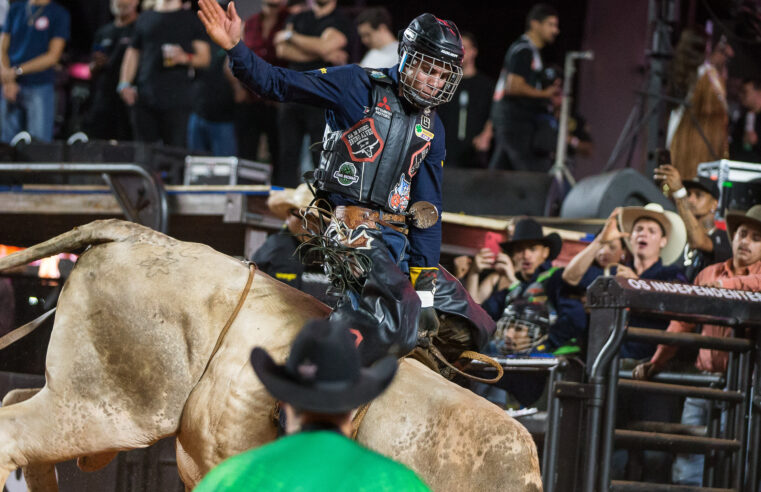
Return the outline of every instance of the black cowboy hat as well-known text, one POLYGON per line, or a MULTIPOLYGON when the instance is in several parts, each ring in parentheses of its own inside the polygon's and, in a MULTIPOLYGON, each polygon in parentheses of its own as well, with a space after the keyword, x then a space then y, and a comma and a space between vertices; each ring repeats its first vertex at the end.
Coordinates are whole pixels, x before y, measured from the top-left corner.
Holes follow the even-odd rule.
POLYGON ((761 204, 752 206, 747 212, 737 211, 729 211, 726 215, 727 231, 731 242, 739 225, 745 223, 751 223, 757 228, 761 229, 761 204))
POLYGON ((683 187, 688 190, 692 188, 696 188, 706 192, 707 193, 717 200, 719 199, 719 188, 716 181, 704 176, 697 176, 691 180, 682 180, 683 187))
POLYGON ((547 260, 551 261, 557 257, 561 250, 562 246, 562 238, 556 233, 551 233, 545 236, 541 225, 533 219, 529 218, 519 220, 516 224, 514 231, 510 240, 500 243, 501 248, 509 255, 512 255, 513 249, 518 243, 533 242, 538 242, 548 247, 550 251, 547 260))
POLYGON ((294 341, 290 353, 284 365, 276 364, 266 351, 260 347, 254 348, 251 354, 251 362, 256 374, 270 393, 277 399, 291 404, 294 408, 304 411, 334 414, 347 412, 373 399, 382 393, 392 381, 397 368, 396 359, 392 356, 385 357, 369 368, 361 368, 360 356, 348 327, 342 323, 327 320, 308 321, 294 341))

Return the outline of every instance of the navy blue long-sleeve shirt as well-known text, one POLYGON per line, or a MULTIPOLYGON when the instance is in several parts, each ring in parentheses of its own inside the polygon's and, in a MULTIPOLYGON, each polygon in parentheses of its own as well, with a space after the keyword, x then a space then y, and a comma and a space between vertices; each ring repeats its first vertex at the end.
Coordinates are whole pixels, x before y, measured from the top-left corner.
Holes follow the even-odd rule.
MULTIPOLYGON (((326 123, 332 131, 346 129, 365 117, 372 106, 372 83, 366 71, 357 65, 349 65, 302 72, 272 66, 250 51, 243 43, 239 43, 228 52, 232 72, 243 84, 260 95, 281 102, 296 102, 326 108, 326 123)), ((409 267, 436 267, 439 263, 441 236, 441 186, 445 153, 445 143, 444 127, 437 115, 434 119, 434 135, 429 152, 411 183, 410 202, 427 201, 435 205, 439 213, 439 219, 435 225, 427 229, 421 229, 411 226, 408 236, 410 247, 409 267)), ((352 200, 334 193, 329 196, 334 205, 358 204, 352 200)), ((398 85, 398 66, 380 70, 398 85)), ((285 127, 280 131, 289 131, 285 127)))

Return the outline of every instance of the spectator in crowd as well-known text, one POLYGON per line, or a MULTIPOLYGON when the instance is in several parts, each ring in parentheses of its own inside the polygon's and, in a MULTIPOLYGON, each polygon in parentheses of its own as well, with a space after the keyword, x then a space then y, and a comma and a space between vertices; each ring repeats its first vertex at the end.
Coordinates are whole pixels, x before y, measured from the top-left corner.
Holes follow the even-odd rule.
MULTIPOLYGON (((619 223, 633 257, 631 264, 618 266, 616 275, 626 278, 686 282, 686 278, 678 265, 672 265, 682 254, 686 241, 686 233, 684 223, 676 213, 664 210, 660 205, 652 203, 642 207, 626 207, 619 209, 619 223)), ((625 341, 621 347, 621 357, 625 359, 634 359, 639 360, 651 357, 655 350, 655 345, 641 342, 625 341)), ((667 324, 660 320, 648 320, 633 316, 629 323, 634 326, 666 330, 667 324)))
MULTIPOLYGON (((726 217, 729 234, 732 239, 732 257, 724 262, 713 264, 702 270, 695 279, 694 285, 710 286, 751 291, 761 291, 761 205, 756 205, 744 214, 739 212, 729 212, 726 217)), ((704 455, 678 455, 672 470, 673 484, 702 486, 704 455)), ((675 346, 659 345, 649 362, 642 363, 635 368, 633 374, 636 379, 648 379, 665 368, 678 350, 675 346)), ((695 426, 704 426, 708 424, 711 404, 709 400, 692 397, 687 397, 684 403, 681 422, 686 425, 695 426)), ((720 351, 702 348, 699 352, 696 364, 697 369, 708 373, 726 372, 729 353, 720 351)), ((732 328, 726 326, 702 325, 702 335, 717 337, 732 337, 732 328)), ((668 325, 668 332, 694 332, 696 324, 674 320, 668 325)))
MULTIPOLYGON (((506 255, 497 257, 496 273, 486 278, 484 283, 493 285, 493 290, 483 302, 482 306, 491 317, 499 323, 509 305, 519 299, 546 304, 551 320, 548 338, 544 348, 544 352, 552 352, 565 345, 580 341, 584 334, 586 326, 586 317, 580 300, 569 298, 562 282, 562 268, 552 267, 552 262, 560 252, 562 245, 562 240, 556 232, 544 236, 541 225, 532 219, 526 218, 517 222, 511 240, 502 243, 501 246, 506 255), (511 270, 515 270, 513 282, 508 285, 511 274, 511 270)), ((483 260, 475 258, 474 265, 483 260)), ((487 289, 479 289, 482 293, 487 289)))
POLYGON ((157 0, 154 9, 142 13, 137 21, 131 45, 127 48, 121 68, 120 79, 117 89, 125 103, 132 108, 132 126, 135 139, 144 142, 162 142, 167 145, 185 147, 189 117, 192 109, 192 90, 193 74, 196 69, 205 69, 210 63, 210 48, 203 27, 192 11, 183 8, 181 0, 157 0))
MULTIPOLYGON (((633 257, 632 263, 617 266, 616 275, 626 278, 687 282, 678 265, 670 265, 681 256, 686 242, 686 232, 682 220, 676 213, 664 210, 660 205, 651 203, 643 207, 627 207, 619 209, 619 224, 633 257)), ((664 422, 671 422, 678 416, 680 400, 672 395, 641 395, 628 392, 619 394, 616 422, 625 426, 630 422, 644 420, 664 422)), ((633 452, 644 460, 644 480, 652 482, 661 482, 667 480, 672 458, 668 453, 647 450, 641 453, 633 452)), ((620 347, 621 367, 629 370, 640 361, 649 359, 655 351, 656 346, 648 343, 625 340, 620 347)), ((668 323, 662 320, 637 315, 629 318, 629 326, 666 330, 668 323)), ((612 475, 617 479, 624 477, 624 468, 631 454, 625 450, 619 450, 614 454, 612 475)))
POLYGON ((680 36, 672 63, 672 95, 686 102, 672 111, 668 126, 667 145, 670 149, 674 165, 684 179, 691 179, 695 177, 698 163, 718 160, 728 156, 728 114, 726 93, 727 63, 735 55, 732 47, 724 36, 720 37, 707 58, 705 58, 706 36, 691 29, 686 29, 680 36))
POLYGON ((761 79, 748 79, 743 82, 740 96, 740 100, 743 110, 739 119, 735 124, 730 145, 730 156, 732 160, 748 162, 761 163, 761 142, 758 138, 761 134, 761 79))
POLYGON ((211 471, 196 488, 196 492, 272 490, 329 490, 340 492, 361 490, 428 491, 426 485, 408 468, 360 445, 351 439, 353 410, 377 397, 389 386, 396 372, 396 360, 392 357, 383 358, 370 368, 361 368, 359 355, 348 326, 328 320, 314 320, 307 323, 294 341, 285 364, 277 364, 265 350, 256 346, 251 355, 251 363, 257 376, 269 393, 281 402, 281 411, 285 411, 287 436, 257 449, 251 450, 227 460, 211 471))
MULTIPOLYGON (((480 251, 474 259, 467 280, 470 288, 478 279, 478 272, 489 266, 496 271, 488 275, 479 286, 478 298, 486 297, 482 305, 486 312, 496 321, 497 328, 487 351, 491 355, 529 356, 538 353, 560 353, 567 354, 577 352, 586 327, 586 316, 580 300, 568 297, 561 278, 562 269, 552 266, 551 262, 559 253, 563 242, 557 233, 544 235, 541 225, 532 219, 526 218, 517 222, 510 240, 500 244, 504 252, 496 255, 487 248, 480 251)), ((493 386, 476 385, 474 391, 496 402, 502 399, 501 390, 508 392, 524 406, 532 405, 541 395, 545 386, 546 375, 506 374, 493 386)))
POLYGON ((237 144, 234 119, 235 106, 234 95, 235 88, 240 86, 229 68, 227 55, 225 51, 214 43, 210 43, 211 51, 211 60, 208 69, 200 70, 193 84, 192 112, 189 118, 187 132, 187 147, 189 151, 208 153, 215 156, 237 156, 237 144))
POLYGON ((359 66, 370 68, 384 68, 394 66, 398 61, 398 42, 392 31, 392 20, 391 15, 385 7, 371 7, 360 12, 355 21, 361 42, 368 50, 360 62, 359 66))
POLYGON ((508 255, 502 251, 496 253, 489 248, 485 248, 479 250, 470 263, 469 268, 463 280, 466 288, 471 296, 476 302, 481 303, 490 297, 494 292, 506 289, 518 282, 512 261, 508 255), (486 273, 489 269, 494 271, 486 273))
POLYGON ((19 132, 28 131, 33 137, 42 141, 51 141, 53 137, 55 106, 54 80, 55 76, 54 67, 59 61, 70 35, 70 16, 67 10, 51 0, 25 0, 12 3, 0 37, 0 77, 3 93, 0 102, 0 139, 7 144, 19 132))
POLYGON ((467 275, 470 270, 474 258, 467 255, 462 255, 457 257, 453 258, 452 268, 452 272, 453 276, 462 282, 464 282, 467 275))
POLYGON ((615 275, 618 265, 624 264, 627 257, 627 252, 624 239, 627 235, 619 231, 617 226, 618 208, 611 213, 602 229, 595 237, 592 242, 576 255, 572 259, 565 268, 562 274, 562 279, 570 286, 578 286, 584 293, 595 279, 602 275, 615 275))
POLYGON ((532 141, 536 129, 537 117, 547 112, 548 99, 561 88, 559 79, 546 87, 542 87, 542 73, 544 68, 540 52, 543 47, 553 42, 559 33, 557 11, 552 7, 545 4, 537 4, 530 11, 527 17, 527 32, 510 46, 505 57, 504 64, 495 88, 492 112, 492 122, 494 127, 495 143, 494 153, 490 162, 490 168, 530 171, 548 171, 551 165, 550 158, 538 158, 532 147, 532 141))
MULTIPOLYGON (((348 62, 349 42, 353 28, 351 21, 337 9, 337 0, 315 0, 311 8, 288 19, 285 29, 277 33, 274 39, 277 56, 289 62, 288 68, 298 71, 315 70, 333 65, 342 65, 348 62)), ((296 187, 300 181, 300 168, 304 136, 308 136, 311 143, 321 141, 325 126, 325 120, 322 109, 298 103, 284 103, 279 106, 278 125, 280 129, 289 129, 280 133, 278 165, 273 171, 273 182, 278 185, 296 187)), ((318 158, 313 154, 312 159, 315 168, 318 164, 318 158)))
POLYGON ((715 227, 714 219, 719 197, 719 190, 715 181, 702 176, 697 176, 691 180, 682 180, 676 167, 669 165, 662 165, 655 169, 654 178, 668 187, 670 196, 674 201, 679 215, 685 224, 687 235, 687 245, 681 258, 685 276, 690 283, 704 267, 709 265, 727 260, 731 255, 731 246, 726 232, 715 227))
POLYGON ((286 7, 289 15, 292 16, 303 12, 308 9, 309 9, 309 5, 307 4, 307 0, 286 0, 286 7))
POLYGON ((488 154, 493 132, 489 116, 491 108, 491 96, 494 91, 494 81, 476 69, 476 59, 478 55, 478 45, 473 33, 464 32, 462 36, 464 53, 463 60, 463 77, 452 100, 448 103, 441 106, 438 111, 446 129, 447 159, 448 166, 472 168, 486 168, 488 164, 488 154))
POLYGON ((305 228, 305 218, 298 212, 307 208, 314 197, 306 184, 301 184, 296 189, 274 190, 270 193, 267 204, 272 213, 285 222, 283 227, 278 233, 270 235, 264 243, 253 255, 251 259, 261 271, 285 283, 314 296, 331 307, 335 307, 339 297, 336 292, 329 292, 331 286, 328 278, 323 271, 321 263, 302 260, 298 249, 300 244, 306 239, 309 232, 305 228))
MULTIPOLYGON (((260 160, 260 144, 262 135, 266 135, 267 148, 273 168, 277 171, 280 167, 278 163, 279 151, 279 141, 277 117, 278 103, 260 97, 237 83, 235 90, 236 107, 235 114, 237 138, 239 146, 239 155, 245 159, 260 160)), ((248 18, 244 25, 243 43, 251 50, 273 66, 285 66, 287 62, 277 57, 274 39, 276 34, 284 29, 287 19, 290 14, 284 0, 267 0, 262 2, 262 11, 248 18)), ((279 178, 274 181, 280 182, 279 178)))
POLYGON ((129 114, 125 104, 116 91, 119 80, 121 66, 125 52, 132 40, 138 13, 139 0, 111 0, 111 11, 114 17, 114 21, 101 27, 95 34, 92 50, 90 69, 93 76, 93 84, 91 109, 86 121, 85 129, 90 138, 99 139, 132 140, 132 134, 129 114))

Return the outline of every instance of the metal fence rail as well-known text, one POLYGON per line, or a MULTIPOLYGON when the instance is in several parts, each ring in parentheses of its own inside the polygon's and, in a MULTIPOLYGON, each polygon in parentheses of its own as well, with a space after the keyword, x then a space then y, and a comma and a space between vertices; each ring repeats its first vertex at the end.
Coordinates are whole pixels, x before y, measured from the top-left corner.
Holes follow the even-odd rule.
MULTIPOLYGON (((545 490, 551 492, 562 490, 590 492, 613 490, 681 490, 704 491, 718 490, 755 491, 758 476, 760 416, 761 360, 758 349, 761 338, 761 294, 662 282, 603 277, 594 282, 587 292, 587 305, 591 314, 586 374, 583 382, 556 381, 550 393, 552 400, 551 406, 558 414, 573 408, 584 415, 577 437, 571 439, 584 454, 581 476, 562 476, 554 470, 545 479, 545 490), (631 381, 631 372, 619 369, 619 349, 624 338, 653 344, 661 343, 694 348, 706 348, 730 352, 726 374, 663 374, 651 381, 631 381), (704 487, 688 487, 610 480, 611 457, 615 447, 705 454, 704 487), (630 422, 627 428, 616 429, 617 394, 620 390, 708 399, 716 408, 707 426, 690 426, 668 422, 630 422), (666 319, 677 319, 695 323, 707 323, 732 327, 734 335, 730 338, 710 337, 688 333, 675 333, 627 326, 630 314, 666 319), (749 339, 738 337, 737 334, 749 334, 749 339), (722 414, 726 425, 720 424, 722 414)), ((544 451, 552 455, 547 460, 554 463, 564 451, 559 445, 544 451)), ((557 417, 550 414, 548 434, 557 432, 553 425, 557 417)))

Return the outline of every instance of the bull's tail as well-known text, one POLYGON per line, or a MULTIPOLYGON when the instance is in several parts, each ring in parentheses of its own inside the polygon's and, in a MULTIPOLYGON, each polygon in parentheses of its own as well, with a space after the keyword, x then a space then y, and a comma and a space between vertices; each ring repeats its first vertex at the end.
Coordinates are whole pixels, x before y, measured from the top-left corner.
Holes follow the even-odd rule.
POLYGON ((44 258, 64 252, 70 252, 80 250, 90 245, 112 242, 124 241, 128 239, 141 239, 150 236, 156 236, 171 241, 168 237, 141 225, 116 219, 109 219, 95 221, 75 228, 67 232, 46 241, 0 259, 0 271, 20 266, 44 258))

